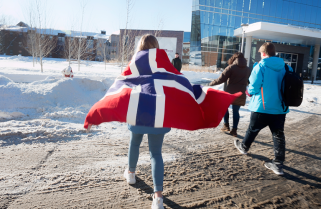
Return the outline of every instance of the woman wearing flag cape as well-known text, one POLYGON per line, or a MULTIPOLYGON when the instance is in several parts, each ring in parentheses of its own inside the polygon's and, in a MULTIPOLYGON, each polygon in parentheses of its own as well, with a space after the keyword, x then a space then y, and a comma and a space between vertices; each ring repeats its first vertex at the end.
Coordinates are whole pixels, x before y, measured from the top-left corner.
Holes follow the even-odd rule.
POLYGON ((165 134, 173 128, 188 130, 193 130, 217 127, 229 106, 241 93, 231 94, 208 87, 203 87, 199 85, 192 86, 188 80, 179 72, 172 65, 165 51, 159 48, 158 40, 152 35, 147 34, 140 39, 137 51, 134 55, 131 61, 122 74, 117 78, 104 97, 92 107, 87 115, 84 126, 88 131, 92 125, 98 125, 104 122, 118 121, 128 123, 128 128, 131 132, 128 156, 128 169, 125 170, 124 175, 128 184, 136 184, 135 171, 139 155, 139 149, 144 134, 148 134, 148 141, 152 167, 152 173, 154 188, 154 192, 152 205, 152 209, 159 209, 163 208, 163 200, 162 193, 163 189, 164 167, 162 156, 162 146, 165 134))

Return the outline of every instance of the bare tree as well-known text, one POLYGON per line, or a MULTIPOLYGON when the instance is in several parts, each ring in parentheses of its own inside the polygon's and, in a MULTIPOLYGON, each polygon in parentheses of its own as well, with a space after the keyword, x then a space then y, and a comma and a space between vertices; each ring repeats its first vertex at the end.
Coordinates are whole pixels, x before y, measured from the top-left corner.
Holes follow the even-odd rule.
POLYGON ((126 32, 125 39, 123 40, 124 42, 120 44, 123 46, 123 50, 121 54, 121 55, 124 60, 125 64, 129 61, 135 52, 135 47, 136 37, 139 37, 143 35, 141 30, 127 30, 126 32))
MULTIPOLYGON (((3 53, 5 53, 5 35, 6 35, 5 31, 7 27, 8 23, 9 24, 7 16, 3 15, 1 15, 0 18, 0 54, 3 53)), ((0 7, 1 9, 1 4, 0 7)))
MULTIPOLYGON (((1 15, 0 20, 0 54, 2 54, 4 49, 4 31, 3 31, 5 26, 4 25, 4 21, 1 15)), ((2 7, 1 3, 0 5, 0 9, 2 7)))
POLYGON ((28 1, 28 3, 26 7, 25 14, 24 12, 25 17, 28 21, 29 27, 27 33, 27 37, 24 41, 23 45, 25 49, 33 58, 33 67, 35 67, 35 61, 37 61, 37 29, 35 26, 36 24, 35 7, 32 1, 28 1))
POLYGON ((51 29, 46 29, 45 27, 47 24, 47 22, 46 5, 43 4, 43 1, 37 0, 35 0, 36 8, 35 13, 36 11, 36 17, 38 25, 38 29, 36 35, 36 43, 38 44, 37 49, 37 53, 39 57, 39 60, 41 68, 41 72, 43 72, 43 58, 47 56, 55 49, 56 45, 56 39, 53 38, 52 34, 53 34, 51 29))
POLYGON ((98 39, 97 44, 96 52, 97 52, 96 54, 100 57, 101 57, 103 61, 105 66, 105 71, 106 69, 106 65, 108 61, 110 58, 108 54, 107 55, 107 51, 108 41, 105 39, 98 39))
POLYGON ((5 25, 7 26, 12 25, 17 22, 16 21, 12 16, 3 15, 0 15, 0 25, 5 25))
POLYGON ((37 29, 35 28, 29 28, 29 30, 27 32, 27 37, 24 41, 23 45, 25 49, 33 58, 33 67, 35 67, 35 62, 37 59, 37 29))
POLYGON ((76 59, 77 55, 77 48, 78 44, 77 39, 73 36, 75 35, 73 31, 72 30, 69 36, 68 34, 65 41, 64 52, 64 56, 67 60, 70 67, 71 61, 72 59, 76 59))
POLYGON ((5 48, 4 40, 5 42, 4 38, 5 40, 5 34, 4 30, 5 28, 3 25, 2 27, 0 22, 0 53, 0 54, 4 53, 4 46, 5 48))
POLYGON ((81 1, 80 2, 81 14, 80 31, 80 36, 78 38, 77 53, 78 71, 80 71, 80 65, 81 57, 86 53, 87 43, 86 39, 84 39, 82 32, 83 22, 85 13, 85 9, 88 2, 84 0, 83 0, 81 1))
POLYGON ((123 40, 120 40, 121 46, 121 54, 120 52, 121 58, 121 72, 123 72, 124 58, 125 55, 127 59, 128 57, 129 47, 128 42, 130 35, 127 29, 128 29, 129 20, 132 8, 133 8, 134 4, 134 0, 126 0, 126 16, 125 29, 123 35, 120 34, 120 38, 123 40))
POLYGON ((85 36, 83 33, 82 29, 84 21, 85 11, 86 5, 87 7, 88 0, 80 0, 81 16, 80 29, 80 33, 78 37, 77 35, 77 42, 76 47, 77 53, 78 71, 80 71, 80 65, 81 59, 84 59, 93 58, 96 47, 94 43, 94 38, 89 36, 85 36))
POLYGON ((163 28, 164 24, 163 18, 159 18, 157 22, 158 22, 157 30, 155 31, 154 36, 157 37, 161 36, 161 32, 163 28))
POLYGON ((94 37, 86 36, 77 36, 75 41, 76 41, 75 47, 76 49, 76 54, 78 65, 78 69, 80 72, 80 63, 82 59, 93 59, 95 52, 94 54, 96 47, 94 41, 94 37))
POLYGON ((36 33, 36 43, 39 44, 37 48, 37 53, 39 58, 39 62, 41 67, 41 72, 43 72, 43 58, 48 56, 56 47, 57 42, 56 39, 55 40, 51 34, 51 30, 47 29, 43 29, 45 30, 38 32, 40 33, 36 33))

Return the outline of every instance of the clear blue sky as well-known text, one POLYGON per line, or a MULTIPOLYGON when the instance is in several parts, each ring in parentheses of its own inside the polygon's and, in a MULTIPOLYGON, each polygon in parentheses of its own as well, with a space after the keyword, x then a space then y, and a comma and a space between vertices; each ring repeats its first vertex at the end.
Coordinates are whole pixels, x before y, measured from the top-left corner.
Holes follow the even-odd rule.
MULTIPOLYGON (((191 31, 192 0, 133 0, 134 4, 132 8, 129 20, 129 28, 136 29, 155 29, 170 30, 191 31), (162 20, 163 24, 159 24, 162 20)), ((83 26, 83 31, 94 32, 100 32, 100 30, 106 30, 107 35, 125 27, 126 13, 126 0, 89 0, 87 4, 84 15, 85 18, 83 26)), ((51 28, 66 30, 70 30, 73 25, 73 30, 79 30, 80 26, 81 12, 80 2, 85 0, 47 0, 47 19, 50 20, 50 24, 46 24, 51 28)), ((28 23, 27 16, 28 0, 0 0, 0 16, 4 15, 10 19, 12 23, 17 24, 20 20, 28 23)))

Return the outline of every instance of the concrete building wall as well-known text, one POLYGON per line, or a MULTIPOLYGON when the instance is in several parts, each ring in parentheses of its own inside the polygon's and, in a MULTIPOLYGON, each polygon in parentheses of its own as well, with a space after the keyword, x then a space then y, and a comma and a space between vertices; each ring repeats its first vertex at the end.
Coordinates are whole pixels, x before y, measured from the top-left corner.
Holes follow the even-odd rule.
POLYGON ((110 59, 116 59, 118 58, 119 46, 119 34, 112 34, 109 36, 109 40, 108 53, 110 55, 110 59))
MULTIPOLYGON (((176 50, 179 54, 181 59, 182 59, 183 45, 183 38, 184 32, 182 31, 173 31, 163 30, 159 31, 155 30, 127 30, 128 39, 126 45, 127 48, 128 46, 129 52, 127 56, 126 54, 127 60, 128 61, 129 61, 134 53, 135 49, 134 50, 135 44, 135 37, 138 36, 142 36, 146 34, 150 34, 154 35, 158 37, 172 37, 177 38, 176 49, 176 50)), ((122 53, 122 42, 125 31, 126 30, 122 29, 120 30, 119 43, 119 47, 118 54, 122 53)))

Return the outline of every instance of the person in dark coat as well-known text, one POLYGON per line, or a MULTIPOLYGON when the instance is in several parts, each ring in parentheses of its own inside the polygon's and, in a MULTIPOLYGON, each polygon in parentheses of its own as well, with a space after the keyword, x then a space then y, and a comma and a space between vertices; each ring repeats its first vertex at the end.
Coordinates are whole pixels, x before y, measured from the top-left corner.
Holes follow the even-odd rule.
POLYGON ((240 115, 239 117, 239 112, 240 106, 244 106, 246 102, 246 95, 245 93, 251 71, 249 67, 247 67, 247 62, 242 53, 238 52, 231 57, 228 61, 229 66, 223 71, 219 78, 213 81, 208 85, 212 86, 217 85, 224 83, 224 91, 233 94, 239 92, 243 92, 242 96, 238 97, 232 104, 233 114, 233 127, 231 131, 229 125, 229 111, 227 111, 224 117, 224 125, 221 131, 226 132, 230 132, 230 134, 236 137, 237 135, 237 128, 239 121, 240 115))
POLYGON ((176 58, 172 59, 172 63, 175 68, 180 72, 182 67, 182 63, 180 58, 179 57, 179 53, 177 53, 176 52, 175 57, 176 58))

